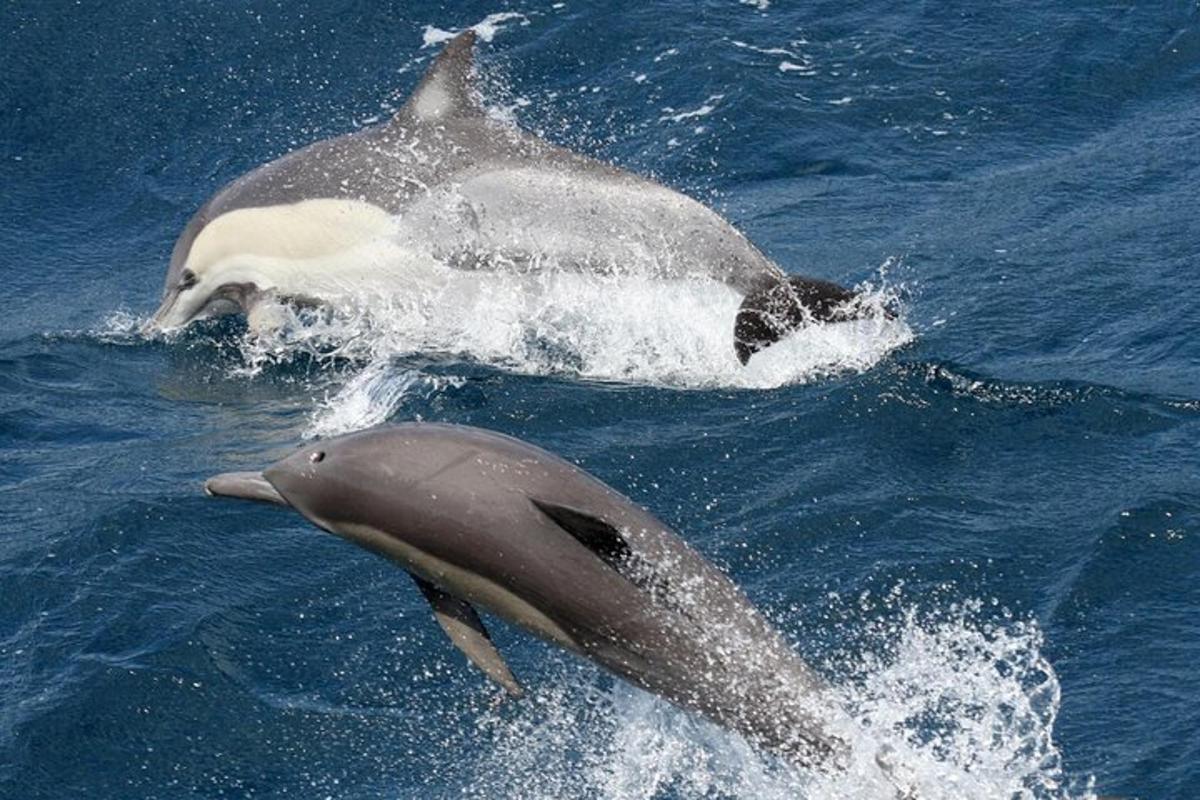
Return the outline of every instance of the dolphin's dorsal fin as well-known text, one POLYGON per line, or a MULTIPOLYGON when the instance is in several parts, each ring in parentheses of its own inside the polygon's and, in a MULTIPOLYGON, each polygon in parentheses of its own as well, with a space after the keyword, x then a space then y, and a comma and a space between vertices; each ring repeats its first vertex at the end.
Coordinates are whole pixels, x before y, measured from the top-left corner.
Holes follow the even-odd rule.
POLYGON ((410 573, 419 588, 430 604, 439 624, 457 648, 477 667, 514 697, 520 697, 523 691, 494 645, 478 615, 470 604, 442 590, 423 578, 410 573))
POLYGON ((428 69, 412 95, 401 110, 398 117, 409 116, 419 121, 434 121, 448 117, 472 115, 482 113, 474 87, 474 46, 477 34, 468 28, 450 40, 428 69))

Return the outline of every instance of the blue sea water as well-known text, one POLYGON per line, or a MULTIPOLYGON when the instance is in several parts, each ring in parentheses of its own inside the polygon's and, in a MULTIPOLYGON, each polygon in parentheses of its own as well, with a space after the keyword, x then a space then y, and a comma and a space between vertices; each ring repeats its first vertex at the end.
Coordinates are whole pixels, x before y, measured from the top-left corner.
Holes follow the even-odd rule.
POLYGON ((0 9, 0 790, 3 798, 422 797, 722 798, 882 796, 844 776, 800 772, 495 620, 491 632, 530 696, 507 704, 448 645, 407 578, 394 567, 276 509, 215 501, 199 488, 210 473, 262 465, 304 440, 390 420, 439 420, 493 427, 564 454, 655 512, 734 578, 840 692, 867 739, 890 742, 921 797, 1200 797, 1200 223, 1200 3, 561 2, 557 3, 122 3, 9 2, 0 9), (412 88, 446 32, 482 23, 479 54, 489 107, 547 138, 649 175, 715 205, 786 269, 859 285, 900 301, 902 320, 799 336, 740 370, 711 297, 643 283, 596 295, 570 286, 532 310, 517 297, 485 298, 450 323, 437 315, 303 330, 266 342, 229 323, 163 339, 136 333, 156 303, 171 246, 192 212, 222 183, 297 146, 383 119, 412 88))

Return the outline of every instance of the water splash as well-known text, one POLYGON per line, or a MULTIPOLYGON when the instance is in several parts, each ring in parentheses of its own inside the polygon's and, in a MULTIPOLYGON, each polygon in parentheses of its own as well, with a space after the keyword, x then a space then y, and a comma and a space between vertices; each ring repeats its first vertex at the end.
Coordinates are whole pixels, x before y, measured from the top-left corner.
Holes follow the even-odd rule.
MULTIPOLYGON (((332 310, 322 312, 281 310, 285 324, 265 333, 248 332, 240 345, 248 374, 302 356, 374 364, 413 354, 439 354, 444 358, 482 363, 523 374, 560 374, 592 380, 613 381, 678 388, 770 388, 817 379, 842 372, 868 370, 895 349, 912 341, 915 335, 903 319, 872 318, 804 328, 758 354, 743 368, 733 352, 732 328, 741 295, 715 282, 664 281, 638 277, 600 277, 566 272, 522 276, 450 272, 442 280, 411 291, 352 295, 332 310)), ((865 305, 879 309, 896 304, 897 291, 884 280, 878 288, 863 285, 865 305)))
POLYGON ((141 343, 144 339, 141 332, 149 318, 138 315, 124 308, 120 308, 107 314, 98 329, 82 332, 65 332, 67 336, 83 334, 94 338, 102 343, 116 345, 135 345, 141 343))
POLYGON ((313 415, 309 426, 302 434, 305 439, 333 436, 378 425, 394 416, 407 398, 416 396, 427 399, 448 387, 460 387, 465 381, 457 376, 429 375, 414 369, 393 369, 389 363, 375 362, 350 379, 332 396, 327 395, 313 415))
MULTIPOLYGON (((527 15, 517 12, 507 11, 488 14, 483 20, 469 27, 485 42, 491 42, 497 33, 503 29, 507 24, 517 21, 519 25, 530 25, 527 15)), ((423 34, 423 48, 450 41, 460 30, 447 30, 431 25, 426 25, 423 34)))
MULTIPOLYGON (((899 624, 901 635, 885 655, 874 654, 860 660, 858 678, 842 689, 844 707, 850 710, 856 730, 844 730, 854 743, 859 762, 850 769, 857 776, 873 776, 874 757, 863 759, 874 748, 889 766, 894 782, 922 798, 1055 798, 1072 796, 1052 734, 1062 698, 1057 676, 1042 652, 1042 635, 1035 623, 1015 621, 1002 625, 975 622, 982 604, 970 603, 928 620, 909 610, 899 624)), ((825 781, 826 795, 833 796, 839 785, 825 781)))
POLYGON ((894 800, 906 791, 923 800, 1095 798, 1091 783, 1068 780, 1052 737, 1061 699, 1057 677, 1041 650, 1043 637, 1034 623, 989 624, 978 620, 981 604, 967 604, 929 619, 912 610, 874 631, 889 642, 881 650, 858 658, 851 675, 837 690, 848 716, 835 724, 838 733, 852 743, 854 755, 845 770, 802 769, 755 750, 741 738, 625 684, 568 675, 533 692, 511 717, 495 711, 479 721, 492 740, 463 795, 472 797, 591 798, 630 800, 677 797, 776 798, 874 798, 894 800))
MULTIPOLYGON (((866 371, 916 337, 903 318, 889 319, 880 313, 865 319, 807 327, 756 354, 745 367, 738 362, 733 347, 733 321, 742 296, 724 285, 706 281, 666 281, 634 276, 601 276, 556 272, 520 275, 442 270, 414 277, 402 291, 386 285, 348 293, 322 309, 278 307, 268 314, 277 324, 262 331, 209 321, 168 333, 142 334, 144 320, 126 312, 116 312, 88 336, 112 344, 134 344, 150 338, 175 347, 210 348, 221 356, 218 368, 239 379, 300 365, 315 378, 316 406, 305 436, 328 436, 374 425, 393 417, 407 399, 428 399, 462 381, 411 367, 413 357, 441 363, 483 365, 511 372, 684 389, 766 389, 818 380, 841 373, 866 371)), ((889 261, 880 268, 878 284, 860 284, 862 306, 879 311, 900 307, 901 288, 888 282, 889 261)))

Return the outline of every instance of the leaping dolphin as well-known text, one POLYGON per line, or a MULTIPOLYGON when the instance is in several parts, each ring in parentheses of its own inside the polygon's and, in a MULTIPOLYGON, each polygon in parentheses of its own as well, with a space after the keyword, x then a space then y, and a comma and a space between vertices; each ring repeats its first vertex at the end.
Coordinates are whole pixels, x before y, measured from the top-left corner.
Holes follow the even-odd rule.
POLYGON ((230 473, 212 477, 204 486, 209 494, 269 502, 295 509, 315 525, 391 559, 410 572, 451 640, 486 675, 515 696, 522 691, 473 609, 476 605, 554 644, 596 662, 626 680, 738 732, 755 743, 804 764, 835 765, 848 746, 822 724, 824 680, 809 668, 732 582, 655 517, 591 475, 545 450, 497 433, 457 425, 410 423, 350 434, 305 447, 259 473, 230 473))
POLYGON ((729 223, 703 204, 656 182, 552 144, 487 115, 474 86, 474 33, 468 29, 447 43, 404 106, 386 123, 309 145, 246 173, 220 190, 195 213, 173 248, 160 306, 146 329, 175 329, 203 317, 243 311, 252 327, 269 327, 275 322, 268 310, 280 301, 327 303, 385 284, 400 292, 447 270, 569 271, 720 281, 745 296, 734 321, 733 347, 743 365, 757 351, 808 322, 836 321, 869 314, 852 291, 825 281, 787 275, 729 223))

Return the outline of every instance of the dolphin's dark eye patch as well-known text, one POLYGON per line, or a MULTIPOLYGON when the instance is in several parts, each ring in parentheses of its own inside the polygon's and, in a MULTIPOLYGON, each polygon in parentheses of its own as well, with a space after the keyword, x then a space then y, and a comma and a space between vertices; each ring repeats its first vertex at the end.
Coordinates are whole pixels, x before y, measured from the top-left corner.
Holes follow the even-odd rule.
POLYGON ((184 270, 181 276, 179 288, 182 292, 195 286, 197 282, 197 278, 194 272, 190 270, 184 270))
POLYGON ((324 460, 325 456, 325 451, 316 451, 311 454, 309 458, 310 462, 315 464, 320 462, 324 460))

